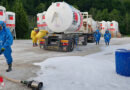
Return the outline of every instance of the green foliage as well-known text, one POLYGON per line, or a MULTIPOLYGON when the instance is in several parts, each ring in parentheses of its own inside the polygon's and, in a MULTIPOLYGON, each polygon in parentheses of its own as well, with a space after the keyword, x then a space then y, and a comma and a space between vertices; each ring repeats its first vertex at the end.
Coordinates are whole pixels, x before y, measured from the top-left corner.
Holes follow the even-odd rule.
POLYGON ((14 5, 13 10, 16 14, 16 30, 17 38, 29 38, 27 37, 29 33, 28 34, 29 30, 29 27, 28 18, 26 13, 23 7, 23 4, 20 2, 22 1, 16 0, 14 5))
POLYGON ((103 9, 102 14, 101 12, 102 20, 108 21, 109 19, 108 20, 109 16, 108 9, 103 9))
POLYGON ((76 5, 71 5, 75 8, 78 9, 80 8, 76 5))
POLYGON ((97 10, 96 8, 92 8, 89 10, 89 14, 91 14, 94 18, 95 19, 96 18, 97 10))
POLYGON ((120 12, 118 10, 114 9, 110 12, 109 16, 109 20, 112 21, 113 20, 118 21, 120 18, 120 12))
POLYGON ((7 10, 9 10, 8 0, 1 0, 0 5, 4 6, 6 9, 7 10))
MULTIPOLYGON (((116 20, 115 21, 119 22, 119 28, 121 33, 127 35, 129 34, 130 36, 130 0, 60 0, 61 1, 64 1, 78 9, 83 12, 89 12, 89 14, 91 14, 95 20, 99 21, 103 20, 110 21, 116 20)), ((50 6, 52 2, 58 2, 60 1, 59 0, 0 0, 0 5, 5 6, 7 10, 16 12, 16 25, 17 37, 20 38, 25 38, 29 37, 31 29, 36 26, 36 15, 39 11, 40 12, 46 11, 49 6, 50 6)))
POLYGON ((124 34, 128 35, 129 34, 130 36, 130 13, 126 13, 125 18, 125 22, 126 28, 125 26, 126 33, 124 34))
POLYGON ((44 3, 40 3, 36 8, 36 11, 37 13, 42 12, 46 10, 46 5, 44 3))

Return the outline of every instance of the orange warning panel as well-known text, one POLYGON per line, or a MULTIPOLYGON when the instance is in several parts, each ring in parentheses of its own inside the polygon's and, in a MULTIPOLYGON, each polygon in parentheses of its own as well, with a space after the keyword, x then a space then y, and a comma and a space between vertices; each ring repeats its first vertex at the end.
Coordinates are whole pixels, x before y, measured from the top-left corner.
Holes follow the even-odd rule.
POLYGON ((61 43, 68 43, 70 41, 66 40, 61 40, 61 43))
POLYGON ((15 24, 6 24, 7 27, 15 27, 15 24))
POLYGON ((45 39, 41 39, 40 41, 45 41, 45 39))

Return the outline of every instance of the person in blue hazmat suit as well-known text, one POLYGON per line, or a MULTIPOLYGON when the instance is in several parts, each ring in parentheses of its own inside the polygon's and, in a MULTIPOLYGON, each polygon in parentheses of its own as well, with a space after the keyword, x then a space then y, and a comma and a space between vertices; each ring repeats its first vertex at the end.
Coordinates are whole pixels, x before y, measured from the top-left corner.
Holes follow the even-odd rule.
POLYGON ((2 21, 0 21, 0 55, 4 54, 4 55, 6 59, 6 61, 8 65, 8 69, 5 71, 8 72, 12 71, 12 62, 13 60, 11 55, 12 51, 11 46, 13 43, 13 37, 9 29, 7 27, 6 29, 6 24, 2 21))
POLYGON ((99 31, 100 30, 96 30, 95 35, 94 33, 95 42, 96 40, 96 45, 99 45, 101 34, 99 31))
POLYGON ((106 45, 110 45, 109 44, 111 38, 111 35, 107 29, 104 35, 104 37, 106 45))

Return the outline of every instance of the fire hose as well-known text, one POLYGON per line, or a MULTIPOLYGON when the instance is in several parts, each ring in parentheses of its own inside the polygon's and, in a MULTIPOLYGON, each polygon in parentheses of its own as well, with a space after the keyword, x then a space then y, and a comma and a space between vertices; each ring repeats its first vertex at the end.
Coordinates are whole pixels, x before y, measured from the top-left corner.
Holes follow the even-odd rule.
POLYGON ((3 75, 0 75, 0 76, 9 81, 16 83, 20 83, 25 85, 33 90, 41 90, 43 86, 43 83, 42 82, 34 81, 36 80, 28 81, 17 80, 10 78, 9 78, 3 75))

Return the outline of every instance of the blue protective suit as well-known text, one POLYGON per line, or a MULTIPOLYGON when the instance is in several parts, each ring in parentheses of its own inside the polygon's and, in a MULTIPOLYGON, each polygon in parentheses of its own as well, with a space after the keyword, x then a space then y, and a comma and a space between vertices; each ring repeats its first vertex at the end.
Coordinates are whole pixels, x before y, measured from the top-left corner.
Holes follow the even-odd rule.
POLYGON ((96 30, 95 34, 94 35, 95 41, 96 39, 96 45, 98 43, 99 44, 100 39, 101 35, 99 31, 100 30, 96 30))
POLYGON ((109 44, 111 38, 111 35, 107 29, 104 35, 104 37, 106 45, 110 45, 109 44))
POLYGON ((0 30, 0 51, 1 49, 1 48, 5 48, 5 51, 2 53, 0 54, 4 54, 5 58, 6 58, 7 64, 12 64, 12 62, 13 60, 11 55, 12 51, 11 46, 13 43, 13 37, 9 29, 7 27, 6 29, 6 24, 2 21, 0 21, 0 25, 2 25, 2 30, 0 30))

